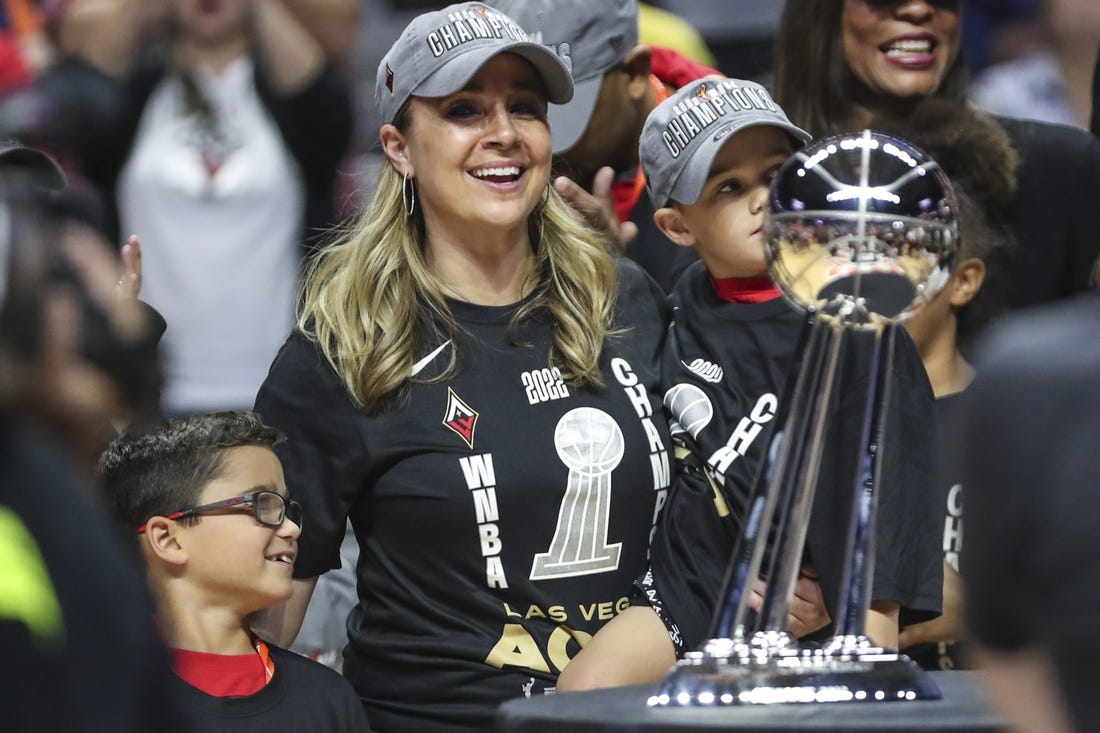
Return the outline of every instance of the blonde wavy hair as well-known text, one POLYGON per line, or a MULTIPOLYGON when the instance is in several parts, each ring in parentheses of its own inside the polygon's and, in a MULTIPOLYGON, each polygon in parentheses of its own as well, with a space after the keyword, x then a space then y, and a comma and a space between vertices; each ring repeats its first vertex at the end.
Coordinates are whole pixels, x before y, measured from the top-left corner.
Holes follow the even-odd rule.
MULTIPOLYGON (((394 408, 411 381, 439 382, 454 374, 455 349, 445 370, 433 378, 413 378, 412 366, 428 347, 448 338, 456 345, 461 342, 460 329, 425 258, 425 234, 419 210, 408 216, 403 203, 401 177, 387 161, 382 167, 370 206, 356 221, 336 232, 334 239, 311 259, 304 280, 298 328, 318 343, 357 406, 373 414, 394 408)), ((547 194, 529 217, 529 231, 536 262, 529 296, 513 318, 512 326, 545 307, 554 326, 549 365, 560 369, 565 380, 575 386, 602 385, 598 362, 605 338, 611 331, 617 284, 616 269, 600 236, 577 218, 566 201, 548 185, 547 194)))

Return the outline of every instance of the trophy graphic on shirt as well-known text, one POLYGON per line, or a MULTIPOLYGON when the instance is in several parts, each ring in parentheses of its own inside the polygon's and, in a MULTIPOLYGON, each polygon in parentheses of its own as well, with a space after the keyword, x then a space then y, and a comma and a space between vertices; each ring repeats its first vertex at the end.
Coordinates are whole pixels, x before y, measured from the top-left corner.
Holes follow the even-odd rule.
POLYGON ((875 524, 881 457, 891 438, 883 429, 895 333, 899 324, 937 294, 949 277, 957 240, 956 203, 949 181, 933 159, 905 141, 867 130, 820 140, 798 151, 779 171, 771 187, 766 228, 770 274, 787 298, 807 311, 807 320, 775 423, 771 445, 748 501, 709 641, 679 662, 648 702, 652 706, 704 706, 794 702, 868 702, 940 698, 939 690, 916 664, 903 655, 877 646, 864 633, 874 567, 875 524), (843 344, 857 331, 870 331, 874 339, 855 475, 851 476, 852 506, 833 637, 820 646, 801 645, 786 632, 791 599, 800 568, 826 434, 829 429, 830 404, 842 365, 843 344), (762 572, 769 578, 760 611, 750 620, 749 601, 754 581, 762 572))

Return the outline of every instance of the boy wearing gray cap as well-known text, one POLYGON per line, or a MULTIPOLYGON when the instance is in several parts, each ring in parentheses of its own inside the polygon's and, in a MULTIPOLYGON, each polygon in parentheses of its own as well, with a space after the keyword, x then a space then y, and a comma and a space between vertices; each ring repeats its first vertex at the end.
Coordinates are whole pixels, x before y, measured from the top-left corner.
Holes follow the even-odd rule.
MULTIPOLYGON (((680 90, 650 113, 642 134, 640 155, 658 227, 677 245, 694 248, 702 261, 689 267, 670 294, 675 315, 662 362, 662 381, 680 463, 651 546, 650 569, 637 584, 643 598, 602 629, 559 677, 559 691, 659 681, 678 656, 706 642, 744 506, 764 455, 805 315, 785 300, 767 274, 764 234, 765 212, 772 176, 810 135, 793 125, 760 84, 727 78, 707 78, 680 90)), ((914 426, 893 442, 882 482, 873 599, 867 632, 882 646, 897 647, 898 617, 927 619, 940 611, 939 562, 935 532, 934 501, 922 501, 931 484, 928 465, 932 399, 922 365, 912 341, 899 336, 890 417, 894 428, 903 414, 914 426)), ((866 375, 858 369, 865 361, 849 355, 832 426, 855 426, 830 433, 807 537, 803 570, 792 601, 789 630, 797 636, 830 631, 829 611, 839 594, 853 471, 866 375)), ((758 606, 764 585, 760 580, 753 601, 758 606)), ((852 349, 867 349, 869 342, 860 338, 852 349)))

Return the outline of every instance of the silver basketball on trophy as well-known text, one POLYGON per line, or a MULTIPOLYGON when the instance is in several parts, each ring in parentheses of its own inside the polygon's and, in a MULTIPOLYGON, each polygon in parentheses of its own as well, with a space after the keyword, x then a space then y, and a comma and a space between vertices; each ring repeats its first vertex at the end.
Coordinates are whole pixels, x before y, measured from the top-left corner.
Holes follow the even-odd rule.
POLYGON ((949 181, 933 158, 906 141, 869 130, 822 139, 796 152, 777 174, 771 190, 766 231, 771 276, 791 301, 805 308, 814 308, 825 314, 844 312, 848 326, 905 318, 933 297, 948 279, 957 243, 956 200, 949 181))

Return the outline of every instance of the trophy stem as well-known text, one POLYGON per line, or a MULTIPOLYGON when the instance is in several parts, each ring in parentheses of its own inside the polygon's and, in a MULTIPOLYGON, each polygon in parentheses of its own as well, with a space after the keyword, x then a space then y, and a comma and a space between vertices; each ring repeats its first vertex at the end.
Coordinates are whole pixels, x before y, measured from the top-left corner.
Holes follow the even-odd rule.
POLYGON ((876 511, 878 499, 877 488, 881 475, 883 444, 883 419, 887 406, 897 324, 892 321, 876 331, 872 367, 860 443, 865 449, 860 458, 846 552, 848 559, 841 582, 842 593, 837 612, 838 622, 836 639, 848 639, 864 637, 873 579, 874 564, 876 511))
POLYGON ((808 386, 816 360, 813 356, 821 333, 815 311, 811 309, 801 330, 795 353, 799 363, 788 374, 779 411, 774 420, 772 447, 757 473, 746 509, 744 525, 735 543, 717 608, 710 638, 720 640, 734 639, 744 641, 746 634, 746 619, 751 588, 761 566, 769 530, 782 487, 788 480, 791 454, 801 450, 802 441, 784 439, 790 425, 801 425, 804 421, 805 406, 811 396, 808 386))
POLYGON ((815 369, 813 390, 814 398, 811 412, 806 417, 805 436, 790 431, 791 438, 805 447, 792 471, 796 483, 785 500, 786 505, 776 528, 766 590, 761 611, 762 630, 767 631, 786 631, 792 593, 800 570, 805 539, 820 469, 826 427, 843 345, 848 333, 833 322, 818 325, 825 335, 821 342, 822 354, 812 354, 815 369))

